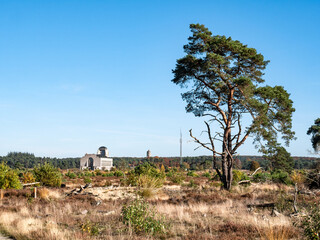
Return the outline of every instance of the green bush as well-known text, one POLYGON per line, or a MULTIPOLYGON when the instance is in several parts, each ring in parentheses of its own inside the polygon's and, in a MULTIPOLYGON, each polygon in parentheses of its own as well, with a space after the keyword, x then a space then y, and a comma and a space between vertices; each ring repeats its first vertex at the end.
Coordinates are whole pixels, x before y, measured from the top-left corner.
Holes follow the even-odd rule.
POLYGON ((119 177, 123 177, 124 175, 125 174, 121 171, 119 170, 116 170, 113 174, 114 176, 119 177))
POLYGON ((91 178, 89 177, 84 177, 83 181, 84 179, 84 183, 86 183, 87 184, 92 182, 91 178))
POLYGON ((197 188, 198 186, 193 179, 191 179, 188 185, 188 187, 193 188, 197 188))
POLYGON ((165 178, 165 174, 158 169, 154 165, 147 162, 145 163, 140 165, 136 167, 135 166, 134 173, 137 175, 147 175, 158 178, 165 178))
POLYGON ((239 170, 234 170, 232 171, 233 175, 233 184, 237 184, 240 181, 245 180, 249 180, 249 177, 243 172, 239 170))
POLYGON ((90 171, 86 169, 87 170, 84 170, 83 174, 84 172, 84 176, 88 177, 92 177, 95 176, 95 173, 90 171))
POLYGON ((114 176, 114 173, 112 172, 106 172, 108 173, 103 173, 102 176, 105 177, 110 177, 114 176))
POLYGON ((86 232, 92 236, 95 236, 99 235, 99 234, 104 228, 97 223, 94 223, 89 220, 86 221, 88 222, 81 224, 80 228, 81 227, 82 232, 86 232))
POLYGON ((304 235, 305 235, 307 239, 314 240, 319 240, 320 238, 320 210, 317 205, 318 204, 314 204, 309 210, 307 215, 304 218, 302 222, 302 226, 304 230, 304 235))
POLYGON ((84 176, 84 173, 82 172, 78 172, 77 175, 78 178, 80 178, 84 176))
POLYGON ((271 174, 266 172, 259 172, 261 173, 256 173, 253 177, 253 181, 256 182, 264 182, 271 181, 272 179, 271 174))
POLYGON ((173 171, 170 171, 166 172, 166 177, 172 177, 174 173, 173 171))
POLYGON ((59 187, 61 186, 62 178, 61 174, 58 168, 55 168, 52 164, 48 163, 43 164, 45 165, 38 165, 38 166, 34 168, 33 172, 36 179, 39 182, 46 186, 59 187))
POLYGON ((184 181, 185 177, 182 173, 176 172, 172 172, 170 179, 173 183, 180 184, 184 181))
POLYGON ((165 233, 169 226, 165 221, 163 217, 156 213, 154 209, 150 208, 149 204, 142 200, 136 200, 127 206, 123 206, 122 211, 122 219, 123 223, 131 227, 132 227, 133 231, 138 234, 143 233, 152 234, 152 235, 165 233))
POLYGON ((71 179, 73 179, 77 178, 77 175, 73 172, 69 171, 64 175, 70 178, 71 179))
POLYGON ((276 183, 282 183, 287 185, 291 184, 291 180, 289 174, 286 172, 279 169, 275 171, 271 174, 272 181, 276 183))
POLYGON ((210 178, 211 176, 209 172, 206 172, 201 175, 204 177, 210 178))
POLYGON ((21 181, 20 183, 19 177, 17 172, 9 167, 6 163, 2 162, 0 165, 0 189, 18 189, 22 188, 21 181))
POLYGON ((101 170, 98 169, 94 171, 96 176, 101 176, 103 174, 101 170))
POLYGON ((166 176, 164 172, 159 170, 153 165, 148 163, 144 163, 144 164, 138 166, 133 170, 128 173, 124 182, 128 185, 143 187, 147 187, 158 188, 162 186, 165 181, 166 176))
POLYGON ((197 177, 200 176, 193 171, 188 171, 187 176, 193 177, 197 177))

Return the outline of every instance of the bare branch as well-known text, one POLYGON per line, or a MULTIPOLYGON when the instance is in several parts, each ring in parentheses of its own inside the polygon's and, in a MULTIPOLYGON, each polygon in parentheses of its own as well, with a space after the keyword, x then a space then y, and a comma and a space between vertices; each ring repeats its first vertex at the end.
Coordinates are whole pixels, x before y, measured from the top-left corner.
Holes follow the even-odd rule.
POLYGON ((202 146, 203 147, 212 152, 217 154, 222 155, 222 153, 217 152, 213 149, 207 146, 205 146, 207 145, 201 142, 195 137, 192 135, 192 129, 189 130, 190 135, 194 140, 196 142, 202 146))
POLYGON ((218 119, 216 115, 211 114, 208 113, 203 115, 204 116, 210 116, 214 119, 211 120, 214 120, 220 123, 221 127, 224 128, 225 126, 225 124, 219 119, 218 119))

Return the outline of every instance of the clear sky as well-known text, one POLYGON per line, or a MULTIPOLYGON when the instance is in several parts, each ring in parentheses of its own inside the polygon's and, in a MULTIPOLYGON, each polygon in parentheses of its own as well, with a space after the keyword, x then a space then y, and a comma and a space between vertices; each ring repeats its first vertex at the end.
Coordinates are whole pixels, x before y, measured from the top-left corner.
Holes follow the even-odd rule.
MULTIPOLYGON (((1 0, 0 5, 0 145, 0 155, 5 155, 10 151, 32 152, 37 156, 66 157, 75 157, 95 152, 100 145, 108 146, 111 156, 144 156, 148 148, 154 156, 179 156, 179 132, 181 127, 183 138, 183 155, 202 155, 211 153, 201 149, 194 151, 195 146, 188 135, 188 130, 193 127, 195 136, 204 129, 203 120, 185 112, 185 105, 180 96, 182 90, 170 81, 176 60, 184 55, 182 48, 190 34, 189 23, 203 23, 215 34, 230 36, 256 49, 271 61, 267 68, 265 78, 268 85, 283 85, 291 95, 296 111, 293 117, 293 127, 297 138, 288 149, 292 155, 308 156, 311 149, 310 137, 306 135, 307 129, 320 114, 319 94, 320 84, 319 70, 320 66, 320 1, 271 1, 213 1, 120 1, 94 0, 29 1, 1 0)), ((239 149, 239 153, 253 155, 258 153, 249 141, 239 149)))

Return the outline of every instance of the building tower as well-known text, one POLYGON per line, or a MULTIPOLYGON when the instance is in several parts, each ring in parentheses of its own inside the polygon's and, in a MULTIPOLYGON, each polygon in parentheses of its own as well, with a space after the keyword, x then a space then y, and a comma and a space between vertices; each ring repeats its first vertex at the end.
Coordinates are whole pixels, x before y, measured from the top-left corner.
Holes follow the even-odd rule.
POLYGON ((180 165, 182 165, 182 133, 180 128, 180 165))
POLYGON ((152 151, 148 150, 146 156, 148 158, 152 157, 151 156, 151 152, 152 151))

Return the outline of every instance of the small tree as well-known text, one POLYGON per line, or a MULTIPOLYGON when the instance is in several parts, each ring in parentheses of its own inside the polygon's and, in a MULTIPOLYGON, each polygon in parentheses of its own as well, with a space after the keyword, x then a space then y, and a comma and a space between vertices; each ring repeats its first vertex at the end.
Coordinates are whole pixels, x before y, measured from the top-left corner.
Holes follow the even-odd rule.
POLYGON ((250 171, 254 171, 260 167, 260 164, 256 161, 252 161, 250 165, 250 171))
POLYGON ((52 164, 48 163, 43 164, 45 165, 38 165, 38 166, 34 168, 34 175, 37 181, 41 182, 43 185, 55 187, 59 187, 61 186, 62 178, 61 174, 58 168, 55 168, 52 164))
POLYGON ((312 144, 313 148, 316 152, 318 152, 320 147, 320 118, 319 118, 314 121, 314 125, 313 125, 308 129, 307 134, 312 136, 311 139, 312 144))
POLYGON ((0 165, 0 189, 20 189, 22 186, 18 175, 16 171, 12 169, 4 162, 3 161, 0 165))
POLYGON ((291 130, 292 124, 292 114, 295 110, 287 92, 282 86, 272 87, 264 84, 263 71, 268 63, 257 50, 229 37, 214 35, 203 25, 197 24, 190 24, 192 34, 189 38, 189 43, 183 47, 187 55, 177 61, 176 67, 173 71, 174 75, 173 83, 186 88, 186 92, 182 94, 182 98, 187 102, 186 111, 192 113, 198 117, 208 117, 210 121, 205 121, 209 141, 203 141, 194 136, 190 129, 190 136, 201 146, 212 152, 213 166, 225 188, 230 190, 233 176, 232 171, 234 164, 234 156, 239 148, 246 140, 250 136, 254 137, 255 143, 263 151, 265 142, 276 147, 277 133, 281 133, 287 145, 294 138, 294 134, 291 130), (211 123, 215 124, 216 129, 215 133, 211 132, 211 123), (221 150, 216 148, 216 140, 221 144, 221 150), (220 169, 217 163, 220 159, 222 168, 220 169), (241 120, 245 117, 247 125, 241 120))
POLYGON ((266 156, 265 156, 270 162, 273 170, 280 170, 285 171, 289 173, 293 170, 294 162, 293 158, 292 158, 290 153, 283 147, 281 146, 276 146, 278 147, 273 147, 269 149, 266 156))

